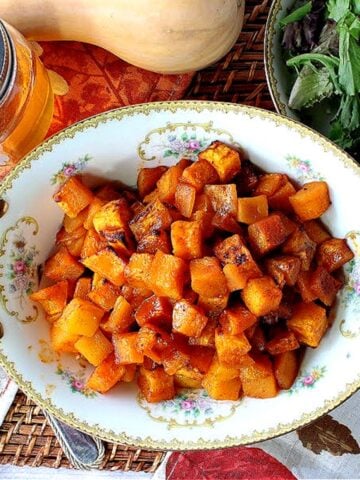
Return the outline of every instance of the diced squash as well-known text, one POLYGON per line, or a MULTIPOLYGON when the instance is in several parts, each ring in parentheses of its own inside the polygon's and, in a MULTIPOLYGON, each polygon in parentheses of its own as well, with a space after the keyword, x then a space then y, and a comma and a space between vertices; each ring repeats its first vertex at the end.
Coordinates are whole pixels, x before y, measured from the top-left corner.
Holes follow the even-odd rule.
POLYGON ((251 327, 245 332, 252 346, 253 352, 257 352, 260 353, 265 351, 266 341, 266 340, 263 328, 258 324, 257 324, 252 327, 251 327))
POLYGON ((193 367, 202 373, 207 373, 213 360, 215 353, 215 348, 193 345, 188 347, 189 360, 192 367, 193 367))
POLYGON ((299 367, 299 362, 295 351, 288 351, 275 356, 274 363, 274 372, 275 376, 278 386, 282 389, 289 389, 293 384, 298 373, 299 367))
POLYGON ((65 247, 60 247, 58 251, 51 257, 45 262, 44 271, 44 275, 50 279, 57 282, 65 280, 77 280, 83 273, 85 269, 68 251, 65 247))
POLYGON ((84 241, 87 233, 86 229, 81 225, 79 228, 69 233, 63 228, 57 233, 56 238, 56 244, 61 245, 66 247, 70 254, 76 257, 80 256, 84 241))
POLYGON ((188 269, 186 263, 180 258, 158 251, 155 255, 151 264, 149 279, 149 288, 158 296, 167 296, 175 300, 179 300, 182 296, 184 286, 188 273, 188 269))
POLYGON ((134 217, 133 217, 129 223, 130 228, 136 239, 138 241, 145 236, 160 230, 169 228, 172 222, 172 217, 168 208, 163 205, 159 199, 157 199, 150 203, 134 217))
POLYGON ((75 347, 78 352, 90 363, 95 366, 99 365, 112 353, 113 349, 113 345, 104 335, 100 330, 97 330, 95 334, 91 337, 83 336, 75 343, 75 347))
POLYGON ((309 270, 312 260, 315 254, 316 247, 316 243, 311 240, 308 236, 305 231, 299 228, 293 232, 284 244, 281 250, 286 254, 292 255, 299 258, 301 262, 301 269, 306 271, 309 270))
POLYGON ((241 166, 241 160, 239 152, 218 141, 215 141, 206 149, 199 153, 199 160, 207 160, 215 169, 222 183, 229 182, 234 176, 240 172, 241 166))
POLYGON ((143 326, 148 322, 153 323, 160 325, 171 325, 172 313, 173 308, 170 300, 166 297, 160 297, 153 295, 145 299, 137 309, 135 313, 135 318, 138 325, 143 326))
POLYGON ((274 210, 279 210, 285 212, 292 212, 292 207, 289 200, 289 197, 295 194, 296 190, 292 183, 288 179, 285 184, 280 187, 277 191, 268 197, 269 206, 274 210))
POLYGON ((284 255, 268 259, 265 262, 267 271, 269 274, 276 282, 280 288, 283 288, 286 284, 290 286, 294 286, 297 282, 301 267, 301 261, 298 257, 289 255, 284 255))
POLYGON ((73 296, 75 298, 80 298, 86 300, 91 290, 91 278, 89 277, 81 277, 76 283, 76 284, 73 296))
POLYGON ((145 398, 147 402, 152 403, 168 400, 173 398, 175 394, 174 382, 174 378, 166 373, 162 367, 158 367, 153 370, 147 370, 143 367, 140 367, 137 382, 141 393, 145 398))
POLYGON ((287 237, 288 236, 290 235, 298 228, 299 224, 292 220, 286 215, 283 212, 279 211, 274 211, 273 214, 275 214, 279 216, 282 222, 286 232, 287 237))
POLYGON ((242 333, 253 325, 257 322, 257 317, 252 313, 248 309, 241 305, 228 308, 222 313, 219 320, 222 327, 223 332, 230 335, 238 335, 242 333))
POLYGON ((212 297, 225 296, 228 292, 226 283, 226 279, 220 265, 219 260, 215 257, 202 257, 204 258, 192 260, 190 263, 191 289, 200 295, 206 297, 212 297))
POLYGON ((213 209, 215 213, 232 215, 236 220, 238 207, 237 190, 235 184, 227 184, 225 185, 206 185, 204 189, 205 194, 210 198, 211 204, 213 209))
POLYGON ((121 258, 110 248, 106 248, 91 256, 83 259, 82 262, 89 269, 105 278, 115 285, 120 286, 124 284, 125 280, 124 269, 125 271, 126 262, 121 258))
POLYGON ((106 183, 108 184, 104 185, 97 190, 96 195, 96 196, 102 200, 104 200, 107 202, 120 198, 120 194, 118 190, 115 185, 106 183))
POLYGON ((319 299, 327 306, 331 306, 335 299, 336 295, 338 291, 342 286, 341 282, 333 277, 324 267, 320 265, 316 269, 315 271, 311 273, 310 280, 310 287, 312 291, 317 296, 315 297, 319 299))
POLYGON ((172 320, 173 330, 186 336, 191 337, 199 337, 207 323, 208 319, 201 307, 197 306, 191 304, 185 300, 180 300, 175 303, 173 310, 172 316, 172 320))
POLYGON ((226 381, 222 381, 217 379, 212 379, 205 376, 203 381, 203 385, 207 392, 210 397, 216 400, 226 400, 235 401, 239 399, 241 392, 241 382, 240 378, 235 378, 231 380, 226 381))
POLYGON ((128 264, 125 269, 125 278, 128 284, 133 287, 138 288, 149 288, 149 278, 150 270, 153 259, 153 255, 146 253, 134 253, 130 258, 128 264))
POLYGON ((207 296, 203 296, 199 295, 198 301, 198 305, 204 309, 207 314, 212 315, 218 314, 224 310, 228 304, 229 298, 229 291, 225 294, 216 296, 217 297, 207 296))
POLYGON ((272 278, 268 276, 249 280, 245 287, 241 293, 242 298, 246 306, 254 315, 259 316, 265 315, 279 307, 282 297, 282 290, 277 286, 272 278))
POLYGON ((354 255, 352 251, 349 247, 345 239, 332 238, 322 242, 318 248, 317 257, 318 263, 324 267, 327 271, 332 272, 340 268, 346 263, 354 258, 354 255))
POLYGON ((197 196, 195 202, 191 219, 195 221, 199 221, 201 225, 203 236, 205 238, 210 238, 214 230, 212 225, 212 221, 214 216, 214 211, 212 207, 210 198, 206 194, 202 193, 197 196))
POLYGON ((157 186, 158 197, 161 202, 173 203, 175 198, 175 192, 181 176, 185 167, 184 164, 179 163, 167 169, 167 170, 160 178, 157 182, 156 186, 157 186))
POLYGON ((131 332, 129 333, 114 333, 112 337, 113 343, 114 345, 116 358, 118 363, 123 365, 130 364, 143 364, 143 354, 137 346, 138 334, 137 332, 131 332))
POLYGON ((325 309, 314 303, 310 302, 311 303, 300 303, 295 307, 291 318, 287 322, 288 328, 294 332, 300 342, 312 347, 317 347, 326 331, 328 326, 328 322, 325 309))
POLYGON ((256 195, 265 195, 269 197, 273 195, 285 184, 287 180, 287 176, 283 174, 277 173, 272 173, 266 174, 261 175, 256 187, 255 192, 256 195))
POLYGON ((140 168, 137 179, 137 187, 140 197, 143 198, 155 189, 157 182, 161 177, 167 170, 167 166, 157 166, 159 167, 145 168, 140 168))
POLYGON ((268 216, 268 201, 266 195, 260 195, 258 196, 250 197, 238 198, 237 221, 242 223, 249 224, 253 223, 264 218, 268 216))
POLYGON ((259 181, 260 173, 259 169, 250 161, 245 159, 241 163, 241 169, 236 179, 237 187, 239 196, 247 196, 253 194, 256 187, 259 181))
POLYGON ((75 344, 79 338, 79 335, 74 334, 70 333, 64 326, 64 322, 60 316, 60 319, 56 321, 51 325, 50 336, 50 340, 51 346, 54 351, 58 353, 77 353, 77 350, 75 348, 75 344))
POLYGON ((171 228, 171 241, 174 255, 185 260, 189 260, 201 257, 203 252, 202 231, 200 222, 196 221, 183 221, 179 220, 172 223, 171 228))
POLYGON ((311 272, 309 271, 303 271, 299 274, 296 286, 304 302, 311 302, 317 298, 317 296, 314 292, 311 287, 311 272))
POLYGON ((95 229, 91 228, 87 232, 82 247, 80 254, 80 257, 83 258, 89 257, 97 253, 101 250, 106 249, 107 245, 106 241, 99 236, 95 229))
POLYGON ((242 357, 250 351, 251 346, 245 335, 241 333, 237 335, 232 335, 223 332, 217 329, 215 333, 215 344, 216 350, 218 357, 220 363, 237 368, 241 365, 242 357))
POLYGON ((278 392, 278 389, 272 366, 271 361, 264 355, 256 358, 255 362, 250 365, 246 365, 240 368, 240 377, 244 395, 257 398, 270 398, 276 396, 278 392))
POLYGON ((86 383, 87 388, 89 388, 97 392, 101 393, 105 393, 113 387, 121 380, 122 380, 125 374, 125 366, 116 363, 114 354, 112 353, 97 366, 91 375, 88 379, 86 383))
POLYGON ((61 312, 56 314, 50 315, 46 315, 46 320, 51 324, 55 323, 56 321, 60 319, 61 315, 61 312))
POLYGON ((148 298, 152 294, 151 290, 145 289, 135 288, 130 286, 126 283, 122 286, 121 291, 121 293, 131 306, 133 310, 136 310, 140 305, 143 301, 144 299, 148 298))
POLYGON ((127 226, 131 218, 131 212, 128 204, 125 198, 121 198, 109 202, 102 206, 94 215, 92 221, 94 227, 97 232, 101 235, 102 232, 108 230, 118 230, 123 231, 127 226))
POLYGON ((84 228, 88 230, 94 228, 93 220, 95 215, 98 213, 107 202, 103 199, 101 199, 98 197, 94 197, 90 204, 89 205, 86 211, 86 217, 83 224, 84 228))
POLYGON ((61 186, 59 191, 55 193, 53 197, 55 201, 59 206, 70 218, 74 218, 84 209, 89 205, 93 198, 93 194, 89 188, 85 186, 82 182, 78 177, 75 176, 70 178, 61 186))
POLYGON ((104 279, 101 283, 91 290, 92 291, 88 294, 88 298, 94 303, 100 307, 105 311, 111 310, 114 306, 117 299, 120 294, 119 289, 109 282, 104 279))
POLYGON ((91 302, 80 298, 74 298, 64 309, 61 319, 64 326, 70 334, 87 336, 90 337, 94 335, 100 324, 100 322, 104 314, 104 310, 91 302))
POLYGON ((105 240, 107 245, 111 247, 115 252, 121 256, 128 257, 135 251, 135 247, 130 230, 127 228, 122 229, 115 229, 103 230, 101 233, 101 237, 105 240))
POLYGON ((144 253, 155 254, 157 250, 159 250, 170 255, 171 251, 171 246, 170 239, 168 233, 163 230, 157 230, 152 233, 141 238, 137 245, 137 253, 144 253))
POLYGON ((239 368, 234 367, 225 365, 219 361, 217 354, 215 354, 212 360, 211 364, 205 378, 213 378, 217 380, 220 380, 225 382, 239 377, 239 368))
POLYGON ((219 182, 219 176, 215 168, 209 162, 201 158, 186 168, 185 168, 180 178, 180 182, 183 182, 195 188, 196 191, 199 192, 203 189, 205 185, 213 184, 219 182))
POLYGON ((277 355, 289 351, 298 349, 300 346, 298 341, 293 331, 281 331, 272 339, 266 344, 266 350, 272 355, 277 355))
POLYGON ((29 297, 31 300, 40 303, 46 314, 52 316, 61 313, 65 307, 67 302, 68 286, 68 281, 62 281, 47 288, 44 288, 32 293, 29 297))
POLYGON ((181 368, 175 373, 174 378, 175 385, 181 388, 194 388, 198 389, 202 388, 202 382, 205 375, 201 373, 196 369, 190 366, 186 366, 181 368))
POLYGON ((80 212, 77 216, 72 218, 67 215, 64 216, 64 220, 63 222, 64 228, 67 233, 71 233, 83 226, 85 226, 84 223, 88 215, 88 210, 90 206, 80 212))
POLYGON ((206 347, 215 347, 215 330, 217 325, 217 321, 213 318, 209 318, 207 323, 203 330, 202 331, 200 336, 198 337, 190 337, 189 339, 189 343, 190 345, 194 345, 206 347))
POLYGON ((195 202, 196 196, 196 190, 193 186, 183 183, 179 183, 176 188, 175 195, 175 206, 183 217, 190 218, 192 214, 195 202))
POLYGON ((124 366, 125 368, 125 373, 123 377, 121 379, 122 382, 128 383, 132 382, 135 378, 137 367, 137 365, 135 364, 129 364, 124 366))
POLYGON ((176 372, 185 367, 189 364, 189 358, 185 345, 185 349, 183 343, 178 343, 174 341, 168 346, 168 348, 164 349, 161 355, 161 362, 164 369, 166 373, 173 376, 176 372))
POLYGON ((331 237, 330 235, 323 225, 317 220, 310 220, 308 221, 303 223, 303 226, 309 238, 317 244, 319 244, 326 240, 330 239, 331 237))
POLYGON ((276 214, 273 214, 248 226, 248 232, 250 243, 256 253, 260 255, 263 255, 280 246, 286 239, 288 235, 282 220, 280 216, 276 214))
POLYGON ((137 333, 137 343, 136 345, 138 350, 143 353, 144 357, 149 357, 153 361, 157 363, 161 363, 163 359, 163 355, 166 350, 173 345, 173 341, 169 334, 164 330, 158 326, 153 324, 148 323, 143 325, 137 333))
POLYGON ((303 221, 311 220, 318 218, 327 210, 330 205, 330 198, 327 183, 323 181, 315 181, 304 184, 304 186, 293 195, 289 197, 290 204, 298 217, 303 221))
POLYGON ((131 306, 126 299, 122 296, 118 296, 113 309, 110 314, 106 322, 101 323, 100 326, 105 332, 112 334, 118 332, 120 333, 128 331, 127 330, 133 322, 133 318, 131 316, 132 311, 131 306))
POLYGON ((212 226, 220 230, 231 233, 238 234, 242 234, 242 229, 239 223, 238 223, 234 214, 221 211, 217 211, 214 215, 211 222, 212 226))

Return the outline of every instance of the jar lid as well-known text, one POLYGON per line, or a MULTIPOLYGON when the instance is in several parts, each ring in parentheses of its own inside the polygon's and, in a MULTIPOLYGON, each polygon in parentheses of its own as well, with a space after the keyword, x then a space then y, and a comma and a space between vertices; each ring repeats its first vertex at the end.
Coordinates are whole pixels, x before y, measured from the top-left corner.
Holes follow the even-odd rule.
POLYGON ((13 58, 12 45, 9 35, 6 29, 4 24, 0 21, 0 102, 6 93, 10 83, 12 75, 13 58))

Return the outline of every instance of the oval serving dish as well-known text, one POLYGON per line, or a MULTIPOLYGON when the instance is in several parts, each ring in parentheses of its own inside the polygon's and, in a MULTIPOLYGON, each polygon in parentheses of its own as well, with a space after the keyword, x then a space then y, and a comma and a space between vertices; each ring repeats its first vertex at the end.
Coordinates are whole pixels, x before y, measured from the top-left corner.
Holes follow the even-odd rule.
POLYGON ((360 225, 353 211, 360 202, 360 170, 348 155, 315 132, 291 120, 266 111, 239 105, 210 102, 179 102, 146 104, 107 112, 72 126, 53 137, 33 151, 14 169, 1 186, 0 197, 8 203, 8 210, 1 220, 0 243, 0 319, 5 333, 0 341, 0 363, 21 388, 39 405, 70 425, 110 441, 147 448, 170 449, 196 449, 217 448, 256 442, 287 432, 307 423, 335 407, 360 387, 360 225), (307 349, 299 374, 291 390, 282 392, 276 398, 261 400, 247 398, 236 402, 211 400, 203 391, 182 390, 174 400, 149 405, 137 395, 136 385, 121 384, 105 395, 96 394, 84 386, 89 369, 68 356, 56 357, 49 348, 49 327, 43 315, 26 295, 37 288, 39 266, 45 261, 53 247, 55 235, 62 220, 62 212, 52 200, 53 194, 69 176, 80 173, 91 186, 103 180, 117 180, 135 186, 138 167, 175 164, 180 158, 193 158, 216 139, 241 148, 254 163, 265 170, 285 173, 298 182, 322 179, 329 183, 332 205, 323 217, 334 236, 346 238, 356 257, 345 268, 345 285, 333 310, 333 324, 316 350, 307 349))

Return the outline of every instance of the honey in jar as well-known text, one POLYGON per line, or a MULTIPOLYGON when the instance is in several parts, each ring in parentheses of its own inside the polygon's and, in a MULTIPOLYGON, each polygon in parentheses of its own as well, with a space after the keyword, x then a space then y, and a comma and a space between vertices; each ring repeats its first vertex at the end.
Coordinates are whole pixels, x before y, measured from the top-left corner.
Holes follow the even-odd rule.
POLYGON ((31 44, 16 30, 4 21, 0 21, 0 149, 1 157, 8 159, 8 164, 14 164, 45 138, 52 119, 54 102, 54 98, 48 74, 31 44))

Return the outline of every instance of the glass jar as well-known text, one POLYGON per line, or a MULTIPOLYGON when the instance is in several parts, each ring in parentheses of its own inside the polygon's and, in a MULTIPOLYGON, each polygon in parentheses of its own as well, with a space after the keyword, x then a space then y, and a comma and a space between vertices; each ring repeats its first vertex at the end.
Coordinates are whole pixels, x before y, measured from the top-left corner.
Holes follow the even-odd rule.
POLYGON ((49 78, 46 70, 30 43, 16 30, 4 21, 0 21, 0 152, 2 159, 7 158, 10 164, 16 163, 23 156, 38 144, 45 138, 53 116, 54 98, 49 78))

